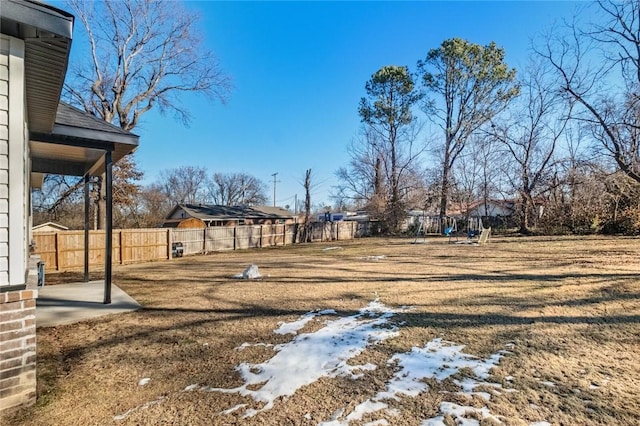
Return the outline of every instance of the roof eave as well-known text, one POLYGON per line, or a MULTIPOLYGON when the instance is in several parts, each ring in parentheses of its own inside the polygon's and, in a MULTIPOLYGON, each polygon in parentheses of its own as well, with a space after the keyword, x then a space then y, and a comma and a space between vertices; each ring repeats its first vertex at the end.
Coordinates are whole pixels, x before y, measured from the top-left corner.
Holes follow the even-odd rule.
POLYGON ((29 0, 3 0, 0 28, 3 34, 23 40, 25 44, 24 56, 27 109, 30 130, 40 132, 50 132, 55 122, 56 112, 67 69, 73 31, 74 18, 71 14, 46 4, 29 0))

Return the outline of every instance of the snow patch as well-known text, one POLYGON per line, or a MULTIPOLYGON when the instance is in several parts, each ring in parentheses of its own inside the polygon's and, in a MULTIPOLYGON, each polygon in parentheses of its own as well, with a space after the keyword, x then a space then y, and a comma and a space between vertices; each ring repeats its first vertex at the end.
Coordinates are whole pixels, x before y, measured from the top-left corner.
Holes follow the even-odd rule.
POLYGON ((225 414, 224 415, 232 413, 247 406, 247 404, 237 404, 237 405, 232 407, 228 409, 223 411, 221 414, 225 414))
POLYGON ((258 279, 262 278, 261 274, 259 272, 258 268, 255 264, 251 264, 240 274, 238 274, 234 275, 234 278, 239 279, 258 279))
POLYGON ((242 350, 249 347, 260 347, 258 346, 267 347, 273 347, 273 345, 272 344, 258 343, 252 344, 246 342, 235 348, 237 350, 242 350))
MULTIPOLYGON (((434 379, 440 382, 458 373, 462 368, 467 368, 473 372, 475 378, 468 377, 461 381, 453 381, 462 389, 460 393, 470 396, 475 394, 488 400, 492 396, 485 392, 474 392, 475 388, 482 385, 501 388, 500 384, 483 381, 489 377, 490 370, 498 364, 502 356, 502 351, 492 355, 488 359, 484 360, 462 352, 464 345, 458 345, 436 338, 421 348, 415 347, 409 352, 394 355, 387 364, 395 367, 397 371, 387 383, 386 390, 380 392, 372 398, 363 402, 354 408, 353 412, 348 415, 341 422, 338 418, 319 424, 323 426, 348 426, 350 421, 362 419, 364 415, 387 409, 388 405, 383 401, 392 400, 400 400, 400 396, 416 397, 430 388, 424 379, 434 379)), ((441 413, 446 414, 457 413, 463 409, 453 405, 441 405, 441 413)), ((444 421, 438 417, 424 421, 426 425, 440 425, 444 421)), ((492 417, 486 409, 479 411, 484 417, 492 417)), ((472 420, 459 416, 463 425, 472 420)))
POLYGON ((371 255, 369 256, 365 256, 360 258, 360 260, 371 261, 375 261, 387 259, 385 255, 371 255))
MULTIPOLYGON (((231 389, 210 387, 201 389, 212 392, 234 393, 250 397, 263 405, 259 410, 246 409, 243 417, 252 417, 258 413, 272 408, 276 399, 293 395, 301 387, 312 383, 323 377, 345 376, 355 378, 360 376, 359 372, 374 369, 374 365, 349 365, 348 361, 360 354, 370 345, 378 343, 398 334, 395 328, 389 324, 389 320, 398 311, 383 305, 377 300, 360 310, 358 314, 329 321, 319 330, 313 333, 305 333, 298 335, 289 343, 273 347, 277 353, 270 359, 260 364, 242 363, 236 367, 244 381, 244 385, 231 389)), ((281 325, 279 329, 289 329, 281 325)))
POLYGON ((476 426, 481 423, 474 417, 480 417, 484 419, 488 418, 493 420, 498 423, 502 423, 497 417, 492 415, 487 407, 477 408, 469 406, 463 406, 449 402, 442 402, 440 405, 440 411, 443 415, 425 420, 421 423, 421 426, 437 426, 444 425, 444 415, 452 416, 455 419, 456 425, 465 426, 476 426))
MULTIPOLYGON (((245 343, 236 349, 257 345, 273 347, 275 355, 266 361, 256 364, 245 362, 235 367, 244 382, 241 386, 229 389, 194 385, 187 386, 184 391, 202 391, 227 393, 250 397, 259 405, 256 409, 244 404, 239 404, 219 413, 225 415, 239 411, 247 418, 272 408, 276 400, 290 396, 303 386, 313 383, 323 377, 346 377, 356 379, 377 368, 374 364, 352 365, 348 362, 363 352, 368 346, 376 344, 399 334, 395 325, 390 322, 392 317, 408 308, 395 309, 382 304, 377 298, 352 316, 326 319, 323 327, 312 333, 298 333, 310 321, 322 315, 338 315, 331 309, 308 312, 294 321, 280 323, 275 333, 285 335, 294 334, 291 342, 274 346, 263 343, 245 343)), ((389 408, 388 402, 418 396, 430 388, 425 380, 430 379, 440 382, 448 379, 459 388, 458 394, 490 400, 492 395, 517 390, 503 388, 501 384, 488 381, 491 371, 509 351, 502 350, 483 359, 462 352, 465 346, 435 338, 421 347, 413 347, 410 351, 393 355, 386 363, 395 372, 383 389, 369 399, 362 401, 348 413, 344 407, 337 409, 327 420, 319 422, 319 426, 347 426, 352 422, 362 422, 367 415, 370 426, 387 425, 389 420, 382 418, 375 419, 375 414, 384 411, 384 417, 400 415, 399 410, 389 408), (467 372, 460 378, 453 377, 463 369, 467 372), (490 389, 481 392, 476 389, 481 385, 490 389)), ((440 406, 440 415, 423 421, 421 425, 443 425, 445 416, 454 417, 457 425, 479 425, 478 419, 490 418, 500 423, 499 417, 492 415, 486 407, 478 408, 443 402, 440 406)), ((303 417, 308 420, 312 417, 310 412, 303 417)), ((508 375, 504 380, 510 381, 514 378, 508 375)), ((513 348, 514 344, 510 342, 506 347, 513 348)))
POLYGON ((310 312, 301 316, 297 321, 292 322, 288 323, 284 322, 280 323, 279 328, 274 331, 277 334, 296 334, 301 329, 309 322, 318 316, 325 315, 336 314, 336 310, 331 309, 321 311, 317 312, 310 312))
POLYGON ((120 421, 125 419, 134 412, 139 411, 145 410, 163 401, 166 397, 162 396, 156 400, 151 401, 146 403, 142 405, 131 409, 122 414, 113 417, 114 421, 120 421))

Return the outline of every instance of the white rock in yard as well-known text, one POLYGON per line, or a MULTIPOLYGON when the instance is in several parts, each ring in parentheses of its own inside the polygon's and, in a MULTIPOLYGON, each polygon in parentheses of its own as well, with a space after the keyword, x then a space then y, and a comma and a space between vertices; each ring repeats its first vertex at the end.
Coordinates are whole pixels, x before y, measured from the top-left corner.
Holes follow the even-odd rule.
POLYGON ((261 274, 260 274, 257 266, 253 264, 251 264, 240 274, 235 275, 234 278, 243 279, 257 279, 262 278, 261 274))

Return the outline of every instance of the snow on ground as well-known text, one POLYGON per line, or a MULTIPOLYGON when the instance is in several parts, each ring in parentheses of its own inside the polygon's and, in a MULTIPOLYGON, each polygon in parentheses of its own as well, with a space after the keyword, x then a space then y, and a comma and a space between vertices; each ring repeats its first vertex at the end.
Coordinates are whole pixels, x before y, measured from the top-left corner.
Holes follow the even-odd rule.
MULTIPOLYGON (((278 334, 295 334, 290 343, 272 346, 276 354, 264 363, 254 364, 245 362, 236 367, 245 383, 241 386, 229 389, 194 385, 187 386, 183 391, 202 391, 232 393, 250 397, 260 404, 261 408, 255 409, 241 403, 223 411, 219 415, 226 415, 241 410, 246 418, 271 409, 278 398, 291 396, 301 387, 313 383, 322 377, 332 377, 343 376, 355 379, 376 368, 373 364, 351 365, 347 363, 370 346, 400 334, 390 319, 407 308, 393 309, 385 306, 376 299, 356 314, 334 319, 325 319, 324 327, 312 333, 298 333, 310 321, 328 315, 338 315, 334 310, 314 311, 303 315, 296 321, 281 324, 274 332, 278 334)), ((491 399, 491 392, 478 392, 475 388, 482 386, 509 392, 515 389, 502 389, 502 384, 489 382, 490 372, 509 351, 501 350, 484 360, 462 352, 464 346, 436 338, 421 347, 414 347, 410 351, 392 356, 386 365, 395 372, 384 388, 371 398, 361 402, 349 413, 343 408, 338 409, 333 415, 318 424, 324 426, 347 426, 353 421, 362 420, 364 416, 380 417, 371 421, 366 425, 386 425, 390 423, 383 417, 394 417, 400 415, 399 411, 390 409, 387 403, 392 400, 398 401, 402 398, 415 398, 430 388, 424 379, 440 381, 451 379, 459 388, 458 394, 464 394, 470 398, 476 395, 487 401, 491 399), (461 380, 451 378, 465 368, 465 378, 461 380)), ((444 425, 445 416, 453 417, 458 425, 479 425, 478 418, 490 418, 500 423, 499 416, 492 415, 486 406, 481 408, 459 405, 445 401, 439 406, 440 416, 423 420, 422 426, 444 425)), ((254 345, 270 346, 263 343, 252 344, 245 343, 239 349, 254 345)), ((515 345, 510 342, 504 346, 511 348, 515 345)), ((545 421, 531 424, 544 425, 545 421)))
POLYGON ((438 416, 434 418, 428 419, 422 422, 420 426, 445 426, 444 419, 445 414, 455 418, 456 425, 465 426, 479 426, 480 422, 475 418, 469 418, 467 417, 471 412, 483 419, 488 418, 492 419, 499 424, 502 424, 498 418, 490 413, 487 407, 479 408, 481 409, 469 406, 463 406, 449 402, 442 402, 440 406, 440 410, 443 416, 438 416))
POLYGON ((259 271, 258 267, 254 264, 250 264, 242 273, 234 275, 233 278, 240 279, 258 279, 262 278, 262 276, 259 272, 259 271))
MULTIPOLYGON (((237 393, 244 396, 249 396, 264 405, 259 410, 251 409, 244 410, 244 417, 251 417, 259 412, 271 409, 276 399, 292 395, 301 387, 312 383, 322 377, 348 376, 354 378, 361 377, 363 371, 375 369, 374 364, 350 365, 346 362, 363 352, 366 347, 397 335, 396 328, 389 323, 389 319, 397 312, 375 301, 354 315, 333 320, 328 320, 323 328, 313 333, 298 334, 291 343, 274 346, 276 354, 266 362, 258 364, 242 363, 237 368, 244 381, 244 385, 231 389, 204 387, 199 390, 228 393, 237 393)), ((295 322, 291 330, 281 325, 278 330, 290 331, 305 324, 310 314, 295 322)), ((334 311, 322 311, 313 316, 323 315, 334 311)))
POLYGON ((137 411, 145 410, 151 407, 164 401, 165 396, 160 396, 158 399, 148 402, 140 406, 131 409, 122 414, 114 416, 112 420, 117 421, 125 420, 128 416, 137 411))
MULTIPOLYGON (((434 379, 438 381, 442 381, 454 375, 464 368, 468 368, 476 378, 467 377, 462 381, 453 380, 461 389, 460 393, 468 395, 479 394, 473 390, 480 385, 487 385, 493 387, 502 387, 496 383, 489 383, 485 381, 489 376, 489 371, 499 363, 504 351, 491 355, 486 361, 461 352, 464 346, 446 342, 438 338, 429 342, 422 348, 414 347, 408 352, 394 355, 388 362, 389 367, 395 367, 396 372, 387 384, 386 390, 380 392, 374 397, 359 404, 353 411, 340 421, 340 417, 321 423, 322 426, 346 426, 352 421, 362 419, 364 415, 386 410, 389 406, 383 401, 394 400, 399 400, 401 396, 416 397, 430 388, 423 379, 434 379)), ((460 407, 454 404, 443 403, 439 410, 444 414, 448 414, 464 423, 467 419, 464 414, 470 411, 481 414, 483 418, 492 417, 487 408, 477 409, 470 407, 460 407)), ((427 420, 422 424, 430 426, 442 424, 444 417, 439 417, 427 420)), ((485 399, 490 399, 490 394, 484 392, 479 395, 485 399)))
POLYGON ((323 315, 336 314, 336 311, 331 309, 315 312, 310 312, 304 315, 298 320, 290 323, 282 322, 280 323, 280 327, 274 331, 277 334, 295 334, 301 329, 309 322, 318 316, 323 315))
POLYGON ((387 259, 385 255, 371 255, 369 256, 360 257, 360 260, 371 261, 375 261, 387 259))

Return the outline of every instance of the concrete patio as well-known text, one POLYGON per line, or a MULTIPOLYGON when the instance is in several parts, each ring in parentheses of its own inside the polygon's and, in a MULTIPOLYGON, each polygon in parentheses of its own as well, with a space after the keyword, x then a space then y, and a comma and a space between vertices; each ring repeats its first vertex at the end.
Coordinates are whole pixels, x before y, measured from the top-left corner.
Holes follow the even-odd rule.
POLYGON ((36 327, 48 327, 69 324, 106 315, 135 311, 141 307, 135 300, 117 286, 112 284, 111 291, 112 304, 103 304, 104 292, 104 280, 99 280, 86 283, 78 283, 55 285, 39 287, 36 305, 36 327))

